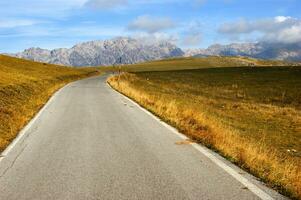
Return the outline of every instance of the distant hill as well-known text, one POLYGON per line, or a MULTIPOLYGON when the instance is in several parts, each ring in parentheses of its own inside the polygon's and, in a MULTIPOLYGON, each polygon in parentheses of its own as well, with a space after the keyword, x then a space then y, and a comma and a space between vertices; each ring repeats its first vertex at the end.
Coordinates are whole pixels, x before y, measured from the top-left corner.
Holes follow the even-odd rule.
POLYGON ((12 55, 17 57, 31 60, 45 62, 55 64, 59 64, 71 66, 104 66, 116 64, 130 64, 153 60, 157 60, 166 58, 183 56, 184 52, 179 48, 171 43, 167 42, 153 42, 151 43, 136 39, 120 37, 110 40, 87 42, 78 44, 69 49, 59 49, 49 50, 38 48, 31 48, 19 53, 12 55))
POLYGON ((288 44, 264 43, 234 43, 227 45, 221 45, 217 44, 211 46, 206 49, 188 49, 185 53, 185 57, 195 56, 200 57, 217 55, 222 56, 245 56, 262 59, 270 59, 277 60, 292 61, 301 62, 301 43, 288 44))
POLYGON ((259 67, 265 66, 269 67, 270 66, 283 66, 298 65, 294 63, 290 63, 283 61, 267 60, 263 60, 252 58, 247 57, 231 56, 221 57, 223 56, 209 56, 200 58, 196 57, 180 58, 172 58, 163 60, 155 61, 151 61, 143 63, 140 63, 132 65, 123 65, 121 70, 133 72, 146 71, 168 71, 179 70, 196 69, 209 68, 230 67, 256 67, 261 66, 259 67))

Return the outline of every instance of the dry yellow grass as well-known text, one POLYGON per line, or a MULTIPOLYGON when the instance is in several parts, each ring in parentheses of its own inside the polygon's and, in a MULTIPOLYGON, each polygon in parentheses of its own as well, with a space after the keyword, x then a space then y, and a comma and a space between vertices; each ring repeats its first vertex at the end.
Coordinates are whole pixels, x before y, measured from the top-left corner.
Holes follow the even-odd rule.
MULTIPOLYGON (((130 72, 153 71, 181 70, 188 69, 199 69, 211 67, 217 68, 226 67, 233 67, 252 66, 256 67, 257 66, 286 66, 290 64, 286 62, 281 61, 277 61, 261 60, 252 58, 244 57, 230 57, 212 56, 201 58, 190 57, 188 58, 173 58, 162 60, 152 61, 141 63, 130 65, 126 65, 118 66, 124 71, 130 72)), ((104 69, 112 70, 112 67, 105 67, 104 69)), ((119 67, 114 67, 117 68, 119 67)))
POLYGON ((0 56, 0 152, 4 150, 7 145, 12 141, 20 130, 34 115, 45 103, 53 93, 67 83, 78 79, 83 78, 97 74, 97 70, 92 68, 82 69, 78 69, 53 65, 42 63, 38 63, 1 55, 0 56))
POLYGON ((124 73, 120 77, 115 76, 108 79, 108 83, 117 90, 133 99, 143 106, 183 132, 193 140, 202 143, 219 152, 233 162, 257 176, 276 189, 292 198, 301 199, 301 159, 300 155, 301 147, 301 126, 300 95, 298 88, 300 71, 290 72, 290 67, 283 70, 279 68, 274 69, 262 68, 257 72, 252 69, 237 68, 225 69, 212 69, 171 72, 124 73), (288 89, 286 94, 278 94, 279 87, 284 87, 288 89), (263 86, 270 84, 271 89, 263 86), (286 76, 293 80, 286 81, 286 76), (278 75, 284 77, 276 79, 278 75), (281 85, 282 80, 285 84, 281 85), (272 80, 276 82, 271 84, 272 80), (262 87, 262 90, 257 87, 262 87))

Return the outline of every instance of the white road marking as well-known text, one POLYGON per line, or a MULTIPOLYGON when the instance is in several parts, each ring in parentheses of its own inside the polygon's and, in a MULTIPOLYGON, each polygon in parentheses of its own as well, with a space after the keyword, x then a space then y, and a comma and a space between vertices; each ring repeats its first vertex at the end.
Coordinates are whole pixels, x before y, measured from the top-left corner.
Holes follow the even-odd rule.
MULTIPOLYGON (((190 144, 196 149, 229 174, 245 186, 262 200, 273 200, 273 198, 261 189, 244 177, 237 172, 232 168, 220 160, 208 149, 196 143, 190 144)), ((27 125, 22 129, 18 135, 13 141, 2 153, 0 157, 0 163, 12 150, 22 139, 26 134, 29 129, 33 126, 36 121, 48 107, 56 98, 59 93, 66 87, 70 84, 68 84, 57 91, 49 100, 43 107, 27 125)), ((185 135, 181 134, 178 130, 164 122, 147 110, 140 106, 140 105, 124 95, 118 92, 114 89, 108 84, 107 85, 114 91, 135 105, 140 109, 153 118, 165 127, 174 133, 180 138, 184 140, 189 139, 185 135)))
POLYGON ((26 135, 29 129, 34 125, 37 120, 42 114, 56 98, 59 93, 60 93, 63 88, 67 87, 70 83, 65 86, 57 91, 55 93, 48 101, 40 110, 28 124, 22 129, 14 140, 10 144, 1 154, 0 158, 0 162, 8 156, 8 155, 13 149, 26 135))
MULTIPOLYGON (((273 200, 275 199, 244 177, 237 172, 231 167, 226 164, 216 157, 209 149, 205 147, 195 143, 191 143, 192 147, 193 147, 201 153, 226 172, 246 187, 257 196, 261 199, 264 200, 273 200)), ((179 132, 177 129, 171 126, 160 119, 147 110, 137 103, 131 99, 119 92, 113 88, 107 83, 108 86, 114 91, 135 105, 140 109, 157 121, 165 127, 175 134, 180 138, 184 140, 188 140, 188 137, 179 132)))

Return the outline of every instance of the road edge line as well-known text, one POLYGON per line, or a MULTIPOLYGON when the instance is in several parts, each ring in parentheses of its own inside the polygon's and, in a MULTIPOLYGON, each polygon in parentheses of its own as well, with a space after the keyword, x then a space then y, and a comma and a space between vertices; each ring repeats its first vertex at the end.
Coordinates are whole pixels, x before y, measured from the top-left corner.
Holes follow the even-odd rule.
POLYGON ((0 164, 2 160, 5 159, 17 144, 26 136, 29 129, 34 125, 37 120, 50 105, 56 98, 61 91, 65 88, 69 86, 72 82, 70 83, 69 83, 64 86, 56 91, 48 100, 43 106, 34 116, 19 132, 15 138, 13 140, 4 150, 0 155, 0 164))
MULTIPOLYGON (((196 143, 192 143, 191 146, 201 153, 214 163, 221 168, 230 175, 246 187, 253 193, 261 199, 264 200, 274 200, 274 198, 244 177, 240 174, 234 169, 220 160, 212 153, 210 149, 201 145, 196 143)), ((185 140, 189 138, 185 135, 181 133, 175 128, 163 121, 161 119, 154 115, 149 111, 133 100, 113 88, 110 84, 106 82, 107 86, 120 95, 135 105, 140 109, 150 116, 165 127, 182 139, 185 140)))

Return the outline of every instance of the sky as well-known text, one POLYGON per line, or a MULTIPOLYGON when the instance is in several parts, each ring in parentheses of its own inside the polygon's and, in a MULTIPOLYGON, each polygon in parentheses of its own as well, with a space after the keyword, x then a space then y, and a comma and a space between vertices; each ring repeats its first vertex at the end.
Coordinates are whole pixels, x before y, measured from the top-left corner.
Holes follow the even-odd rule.
POLYGON ((182 48, 205 48, 213 44, 226 44, 236 42, 261 42, 296 43, 301 41, 301 0, 0 0, 0 53, 10 53, 17 52, 32 47, 39 47, 49 49, 71 47, 76 44, 84 41, 109 39, 120 36, 156 40, 167 40, 174 43, 182 48))

